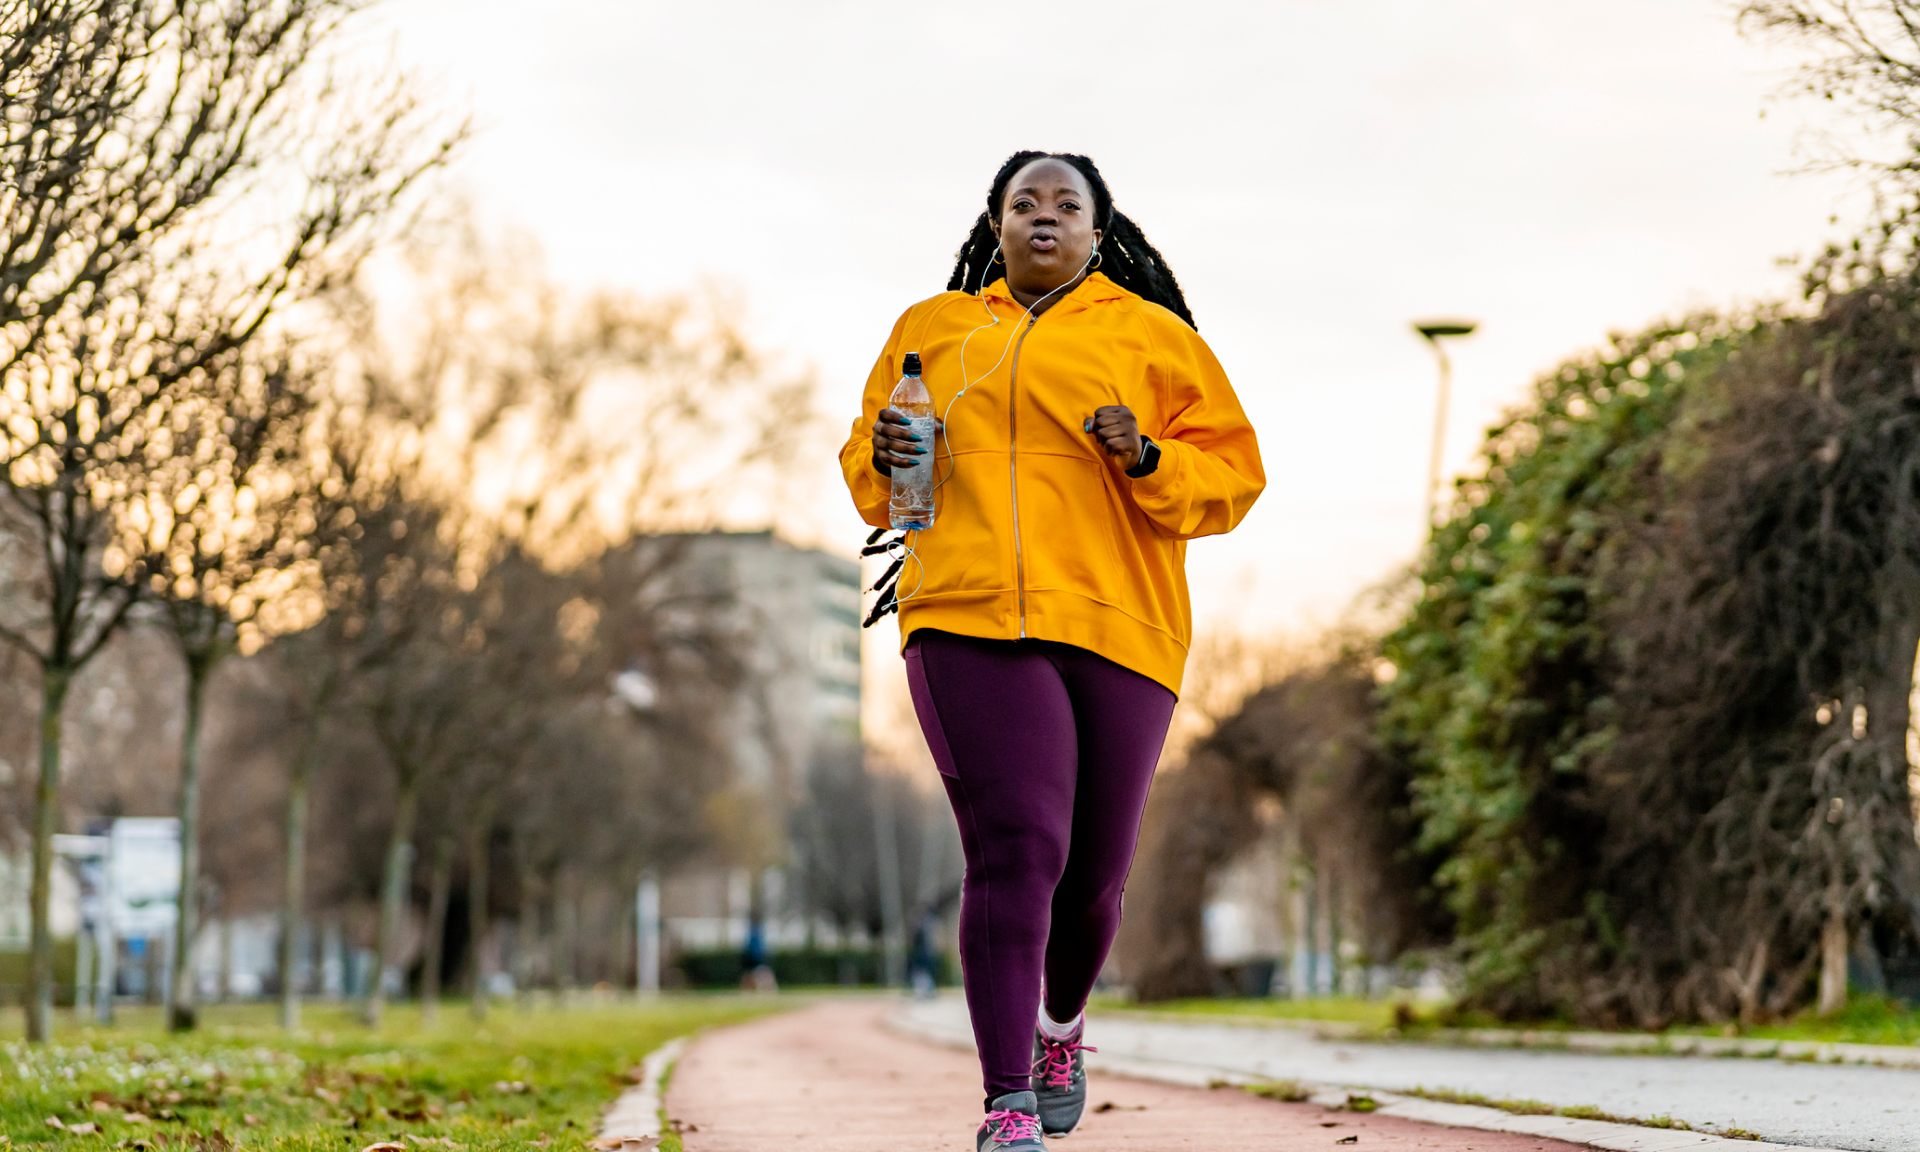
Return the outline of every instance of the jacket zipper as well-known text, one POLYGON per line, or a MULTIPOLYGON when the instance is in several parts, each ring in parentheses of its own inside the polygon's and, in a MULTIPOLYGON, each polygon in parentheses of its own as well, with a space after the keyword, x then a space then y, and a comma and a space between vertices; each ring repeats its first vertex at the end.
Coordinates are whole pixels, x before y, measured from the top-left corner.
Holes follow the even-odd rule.
POLYGON ((1024 563, 1018 509, 1017 454, 1017 389, 1019 361, 1025 338, 1037 321, 1039 316, 1030 315, 1016 342, 1010 372, 1009 401, 1009 461, 1016 571, 1016 583, 1019 618, 1019 638, 1027 638, 1024 574, 1024 563))

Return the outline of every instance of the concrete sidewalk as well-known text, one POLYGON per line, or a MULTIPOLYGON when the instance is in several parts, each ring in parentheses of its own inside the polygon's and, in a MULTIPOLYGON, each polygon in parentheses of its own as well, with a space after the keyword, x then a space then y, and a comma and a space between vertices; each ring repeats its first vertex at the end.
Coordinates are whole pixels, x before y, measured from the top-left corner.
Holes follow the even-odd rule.
MULTIPOLYGON (((1300 1029, 1220 1024, 1200 1017, 1184 1022, 1119 1013, 1093 1016, 1088 1039, 1101 1049, 1088 1065, 1130 1068, 1138 1074, 1200 1083, 1237 1076, 1301 1081, 1393 1092, 1440 1088, 1498 1099, 1531 1099, 1557 1106, 1591 1106, 1625 1118, 1673 1117, 1705 1131, 1746 1129, 1773 1143, 1868 1152, 1920 1152, 1920 1070, 1768 1060, 1440 1047, 1414 1043, 1368 1043, 1321 1038, 1300 1029)), ((951 996, 902 1005, 898 1021, 923 1038, 959 1046, 972 1046, 964 1001, 951 996)), ((1636 1129, 1651 1137, 1669 1130, 1636 1129)))
MULTIPOLYGON (((665 1108, 689 1152, 969 1152, 981 1114, 980 1072, 971 1054, 911 1040, 884 1026, 899 1000, 840 999, 709 1033, 695 1042, 673 1073, 665 1108)), ((1535 1136, 1434 1126, 1392 1117, 1328 1111, 1316 1105, 1275 1103, 1232 1088, 1214 1090, 1094 1074, 1088 1116, 1066 1147, 1075 1152, 1167 1152, 1180 1148, 1209 1152, 1334 1151, 1343 1145, 1381 1152, 1576 1152, 1576 1146, 1535 1136)))

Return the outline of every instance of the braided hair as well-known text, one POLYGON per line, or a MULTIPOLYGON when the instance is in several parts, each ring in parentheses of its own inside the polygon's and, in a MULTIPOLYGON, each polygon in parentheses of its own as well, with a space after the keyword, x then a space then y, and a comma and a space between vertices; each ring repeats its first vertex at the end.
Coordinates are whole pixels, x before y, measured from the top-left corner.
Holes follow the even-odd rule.
POLYGON ((1016 152, 1004 162, 995 176, 987 196, 987 210, 979 215, 967 240, 960 249, 947 288, 977 295, 992 278, 991 268, 999 243, 992 226, 999 221, 1007 188, 1015 174, 1035 160, 1056 159, 1071 166, 1087 180, 1094 203, 1094 227, 1103 234, 1099 246, 1100 270, 1118 285, 1164 307, 1197 329, 1177 280, 1163 258, 1131 219, 1114 209, 1111 194, 1095 163, 1085 155, 1028 151, 1016 152))

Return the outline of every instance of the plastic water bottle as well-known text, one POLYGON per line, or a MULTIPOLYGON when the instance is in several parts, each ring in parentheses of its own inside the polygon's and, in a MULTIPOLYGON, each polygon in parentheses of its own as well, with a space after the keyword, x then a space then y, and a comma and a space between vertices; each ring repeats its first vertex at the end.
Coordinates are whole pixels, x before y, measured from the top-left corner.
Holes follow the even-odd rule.
POLYGON ((934 523, 934 478, 936 417, 931 396, 921 377, 921 362, 918 352, 909 352, 904 357, 903 376, 890 396, 889 406, 908 419, 908 429, 919 438, 917 446, 925 451, 911 468, 894 467, 891 472, 890 514, 892 527, 898 530, 925 530, 934 523))

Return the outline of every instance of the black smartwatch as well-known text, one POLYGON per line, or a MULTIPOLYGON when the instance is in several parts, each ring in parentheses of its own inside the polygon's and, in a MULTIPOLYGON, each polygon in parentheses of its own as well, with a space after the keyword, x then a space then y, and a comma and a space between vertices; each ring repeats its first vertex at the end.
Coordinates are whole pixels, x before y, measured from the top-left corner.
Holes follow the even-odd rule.
POLYGON ((1161 452, 1157 445, 1149 438, 1142 436, 1143 449, 1138 463, 1124 472, 1130 478, 1143 478, 1151 474, 1156 470, 1160 460, 1161 452))

